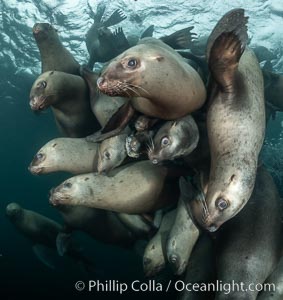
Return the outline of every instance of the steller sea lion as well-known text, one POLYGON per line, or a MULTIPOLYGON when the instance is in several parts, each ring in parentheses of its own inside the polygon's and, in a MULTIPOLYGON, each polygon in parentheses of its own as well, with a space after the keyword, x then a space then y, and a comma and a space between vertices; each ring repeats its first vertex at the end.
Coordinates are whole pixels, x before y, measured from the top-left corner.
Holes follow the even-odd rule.
POLYGON ((157 164, 162 161, 167 160, 174 160, 175 158, 187 156, 196 148, 199 141, 199 134, 198 127, 192 116, 188 115, 184 117, 173 121, 168 121, 158 130, 149 146, 148 156, 152 163, 157 164))
POLYGON ((124 226, 115 213, 103 210, 81 206, 60 205, 56 207, 60 213, 64 221, 65 226, 67 227, 67 231, 79 230, 86 233, 96 240, 108 244, 116 245, 121 247, 128 248, 132 246, 135 241, 134 235, 124 226))
POLYGON ((154 166, 148 161, 141 161, 117 168, 109 172, 109 177, 93 173, 73 177, 65 181, 56 188, 51 191, 50 201, 54 206, 59 205, 80 205, 120 212, 132 214, 137 214, 151 212, 175 202, 179 193, 176 179, 177 173, 172 174, 170 169, 160 166, 154 166))
POLYGON ((56 30, 50 24, 46 23, 36 23, 33 27, 33 35, 35 39, 40 52, 41 60, 41 69, 42 73, 54 70, 68 73, 76 75, 79 75, 79 70, 80 66, 73 56, 63 45, 60 40, 56 30))
POLYGON ((83 138, 57 138, 52 140, 47 143, 37 152, 29 166, 29 170, 32 174, 36 175, 47 174, 60 171, 69 172, 73 174, 83 174, 97 171, 97 165, 98 153, 99 145, 95 143, 88 142, 83 138))
POLYGON ((244 206, 250 197, 253 190, 257 168, 258 156, 263 143, 265 131, 265 118, 263 84, 262 74, 257 60, 252 51, 245 47, 247 40, 247 19, 244 15, 244 9, 234 9, 223 16, 210 35, 207 48, 208 62, 213 82, 213 88, 208 105, 207 126, 211 157, 211 164, 208 188, 205 200, 207 209, 200 215, 195 216, 203 227, 211 231, 215 231, 225 222, 237 214, 244 206))
POLYGON ((51 107, 55 118, 56 123, 60 131, 65 135, 69 137, 84 137, 94 132, 99 126, 97 121, 91 110, 89 100, 89 94, 87 86, 84 80, 79 76, 56 71, 49 71, 42 74, 37 78, 32 87, 30 93, 30 105, 32 110, 40 111, 51 107))
POLYGON ((145 249, 143 257, 143 267, 145 276, 150 277, 157 275, 161 271, 165 268, 167 260, 166 259, 166 252, 165 254, 166 243, 170 229, 174 223, 174 219, 176 211, 173 210, 166 213, 163 217, 159 228, 157 232, 148 243, 145 249))
POLYGON ((201 107, 205 100, 206 94, 204 85, 197 72, 188 65, 184 63, 183 58, 171 48, 159 40, 152 38, 147 38, 140 41, 138 45, 129 49, 111 61, 101 74, 97 81, 98 88, 104 93, 113 96, 133 97, 131 100, 134 108, 146 115, 167 120, 177 119, 201 107), (156 80, 159 78, 160 82, 156 80))
MULTIPOLYGON (((33 246, 33 250, 37 257, 46 265, 52 268, 56 268, 52 260, 47 260, 48 256, 45 254, 48 249, 56 249, 56 239, 59 233, 63 231, 63 227, 58 223, 36 212, 29 210, 23 209, 19 204, 15 203, 10 203, 6 208, 6 214, 11 222, 21 234, 31 242, 33 246)), ((93 265, 92 261, 83 255, 80 250, 75 247, 73 243, 69 243, 66 250, 66 254, 78 262, 82 262, 86 270, 89 270, 93 265)))
MULTIPOLYGON (((172 267, 175 274, 179 275, 183 274, 186 269, 190 256, 195 245, 198 239, 200 234, 199 230, 193 222, 186 208, 185 204, 186 200, 181 198, 186 197, 186 193, 182 190, 184 185, 180 182, 180 190, 181 194, 176 211, 175 219, 168 236, 166 247, 167 257, 168 261, 172 267)), ((180 181, 182 181, 183 180, 181 176, 180 181)))
POLYGON ((112 125, 102 131, 105 137, 109 137, 111 130, 124 127, 133 116, 134 109, 148 116, 168 120, 173 120, 184 116, 198 109, 204 104, 206 97, 206 92, 204 84, 198 73, 190 65, 186 64, 182 57, 170 47, 159 40, 152 38, 145 38, 140 41, 138 45, 129 49, 114 59, 103 69, 101 74, 97 81, 97 85, 100 91, 110 96, 121 96, 129 98, 130 101, 114 116, 112 125))
POLYGON ((243 283, 244 289, 231 289, 231 293, 227 294, 218 290, 215 300, 247 299, 252 300, 261 299, 257 297, 259 291, 255 288, 249 289, 249 285, 263 284, 266 279, 276 266, 279 260, 281 251, 281 207, 280 198, 277 189, 271 176, 264 167, 259 167, 258 170, 254 189, 251 198, 241 212, 222 226, 217 233, 216 238, 216 259, 217 279, 225 283, 243 283))

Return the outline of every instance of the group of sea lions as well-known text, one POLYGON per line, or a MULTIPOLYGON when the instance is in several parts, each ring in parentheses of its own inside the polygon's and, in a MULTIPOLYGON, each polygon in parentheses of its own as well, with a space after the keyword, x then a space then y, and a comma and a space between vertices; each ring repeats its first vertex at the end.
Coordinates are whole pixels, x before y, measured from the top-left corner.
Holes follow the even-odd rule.
POLYGON ((272 111, 283 111, 283 102, 281 98, 282 76, 261 69, 255 54, 247 45, 247 19, 243 9, 234 9, 225 14, 216 25, 208 38, 205 52, 196 53, 196 43, 193 39, 192 26, 160 39, 152 38, 152 26, 132 46, 120 27, 113 34, 109 28, 125 19, 125 15, 118 9, 106 20, 102 21, 105 8, 99 6, 93 23, 86 36, 86 42, 90 57, 88 67, 79 65, 69 51, 63 46, 55 29, 48 23, 34 24, 33 33, 41 55, 42 73, 33 84, 30 94, 31 110, 41 111, 51 106, 58 128, 64 136, 48 142, 36 154, 29 167, 30 172, 38 175, 61 171, 75 174, 50 192, 50 203, 59 210, 63 218, 63 226, 41 215, 24 209, 14 203, 7 205, 7 215, 20 231, 35 244, 56 248, 61 255, 67 254, 82 259, 82 254, 71 248, 70 235, 73 230, 84 231, 96 240, 125 247, 132 247, 140 240, 146 240, 143 257, 144 272, 148 276, 154 276, 170 265, 173 274, 190 283, 208 283, 220 280, 224 283, 244 283, 245 290, 237 289, 228 294, 223 291, 209 292, 182 292, 178 299, 281 299, 283 295, 282 242, 282 217, 280 197, 272 178, 258 158, 264 139, 266 120, 265 107, 272 107, 272 111), (271 292, 248 289, 249 284, 262 284, 266 282, 276 283, 276 290, 271 292), (95 62, 105 63, 99 73, 91 71, 95 62))

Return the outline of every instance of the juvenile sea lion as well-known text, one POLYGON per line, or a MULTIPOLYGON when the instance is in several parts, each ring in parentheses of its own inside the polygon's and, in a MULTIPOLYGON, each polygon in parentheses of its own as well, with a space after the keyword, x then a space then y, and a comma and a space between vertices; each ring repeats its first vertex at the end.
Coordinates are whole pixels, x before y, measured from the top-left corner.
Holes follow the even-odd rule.
POLYGON ((56 30, 50 24, 46 23, 36 23, 33 27, 33 34, 40 52, 41 60, 42 73, 54 70, 68 73, 76 75, 79 75, 79 70, 80 66, 73 56, 63 45, 60 40, 56 30))
POLYGON ((247 40, 247 19, 244 15, 244 9, 234 9, 223 16, 212 32, 208 41, 208 46, 207 50, 209 67, 213 81, 213 91, 210 98, 207 116, 207 126, 211 157, 210 177, 205 201, 207 208, 202 215, 195 216, 203 227, 211 231, 215 231, 225 222, 234 216, 244 207, 251 195, 254 185, 257 167, 258 155, 263 143, 265 130, 265 118, 263 84, 262 74, 257 59, 250 49, 245 48, 247 40))
POLYGON ((122 164, 128 156, 127 157, 126 144, 126 139, 130 132, 131 132, 129 128, 128 130, 125 130, 122 134, 112 137, 101 142, 99 146, 98 156, 97 169, 99 173, 106 172, 106 173, 122 164))
POLYGON ((64 182, 56 188, 51 191, 50 202, 55 206, 60 204, 65 205, 80 205, 126 213, 135 214, 150 212, 175 202, 178 195, 178 186, 176 180, 175 174, 170 175, 171 170, 164 167, 154 166, 148 161, 142 161, 117 168, 109 172, 109 177, 93 173, 89 174, 76 176, 69 179, 64 182))
POLYGON ((189 115, 182 118, 172 121, 168 121, 158 130, 153 139, 153 143, 149 147, 148 156, 152 163, 157 164, 162 161, 167 160, 172 160, 176 158, 189 155, 197 146, 199 139, 199 133, 197 125, 192 116, 189 115))
MULTIPOLYGON (((134 109, 148 116, 169 120, 180 118, 196 110, 202 106, 206 97, 206 92, 204 84, 199 75, 191 66, 185 63, 182 57, 171 48, 159 40, 152 38, 145 38, 140 41, 138 45, 129 49, 111 61, 102 72, 97 81, 98 88, 104 93, 111 96, 119 96, 128 97, 130 101, 120 112, 120 118, 115 117, 116 122, 107 131, 119 127, 125 126, 134 113, 134 109)), ((106 133, 105 129, 102 133, 106 133)))
POLYGON ((231 288, 231 292, 226 294, 222 291, 218 291, 216 295, 216 300, 246 299, 253 300, 257 299, 258 291, 254 286, 263 283, 276 266, 279 260, 281 249, 281 207, 280 198, 276 187, 270 174, 262 166, 258 170, 254 189, 251 198, 241 212, 222 226, 217 233, 216 240, 216 257, 217 279, 225 283, 230 283, 233 287, 233 282, 243 284, 244 289, 235 289, 231 288), (248 287, 252 284, 252 288, 248 287))
POLYGON ((97 121, 90 108, 88 88, 84 80, 79 76, 56 71, 49 71, 40 75, 33 84, 30 94, 30 105, 32 110, 43 110, 51 107, 59 130, 65 135, 69 137, 84 137, 94 132, 99 126, 97 121))
MULTIPOLYGON (((198 229, 193 222, 186 208, 185 202, 188 201, 182 198, 186 197, 186 193, 182 191, 183 186, 180 182, 180 189, 181 193, 180 197, 176 211, 175 219, 168 236, 166 251, 167 251, 167 258, 169 262, 172 267, 175 274, 179 275, 183 274, 187 266, 192 251, 198 239, 200 233, 198 229)), ((181 177, 180 181, 183 179, 181 177)))
MULTIPOLYGON (((43 263, 52 268, 56 268, 51 260, 47 260, 47 256, 43 254, 45 254, 47 248, 52 249, 56 249, 56 241, 57 235, 64 229, 61 225, 54 221, 40 214, 30 210, 23 209, 19 204, 15 203, 10 203, 6 209, 6 214, 12 223, 21 234, 26 238, 32 242, 33 248, 36 255, 43 263)), ((75 248, 73 243, 69 243, 67 249, 66 254, 71 257, 77 261, 81 261, 85 266, 87 270, 94 264, 90 260, 83 256, 79 250, 75 248)))
POLYGON ((176 211, 175 210, 167 212, 162 219, 161 224, 157 232, 154 236, 148 243, 145 249, 143 259, 143 265, 145 276, 151 277, 159 273, 163 269, 165 268, 166 262, 166 242, 170 229, 173 224, 176 211))
POLYGON ((51 173, 60 171, 69 172, 73 174, 83 174, 97 171, 97 162, 99 145, 95 143, 88 142, 83 138, 57 138, 52 140, 47 143, 37 152, 29 166, 29 171, 33 174, 38 175, 51 173))

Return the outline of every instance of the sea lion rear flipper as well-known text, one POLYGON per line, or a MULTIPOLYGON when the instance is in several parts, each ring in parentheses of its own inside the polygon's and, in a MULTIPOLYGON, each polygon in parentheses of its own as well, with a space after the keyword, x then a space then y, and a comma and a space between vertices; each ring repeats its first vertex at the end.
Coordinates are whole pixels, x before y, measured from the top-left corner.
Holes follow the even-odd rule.
POLYGON ((236 9, 228 13, 219 21, 209 37, 207 49, 208 64, 213 78, 220 86, 221 92, 233 93, 235 89, 234 84, 235 80, 234 79, 237 74, 238 63, 244 51, 248 39, 247 32, 247 17, 244 16, 244 9, 236 9))
POLYGON ((39 244, 35 244, 32 248, 34 253, 36 256, 43 264, 52 269, 55 269, 56 267, 56 262, 54 258, 54 250, 39 244))
POLYGON ((130 48, 130 45, 123 31, 122 27, 120 27, 116 29, 113 35, 113 43, 115 46, 119 54, 123 52, 129 48, 130 48))
POLYGON ((190 26, 190 27, 185 28, 178 31, 170 35, 159 38, 165 43, 171 47, 175 49, 186 49, 190 48, 192 41, 192 40, 196 34, 190 31, 194 28, 194 26, 190 26))
POLYGON ((101 131, 97 132, 90 136, 86 137, 87 141, 93 142, 97 142, 101 141, 119 134, 127 125, 134 115, 135 111, 130 102, 129 100, 128 102, 123 105, 115 112, 101 131))
POLYGON ((151 37, 153 36, 154 26, 155 25, 150 25, 141 35, 140 39, 147 37, 151 37))
POLYGON ((115 25, 121 22, 122 21, 127 18, 127 17, 121 9, 116 9, 112 14, 107 20, 103 22, 103 26, 108 27, 115 25))

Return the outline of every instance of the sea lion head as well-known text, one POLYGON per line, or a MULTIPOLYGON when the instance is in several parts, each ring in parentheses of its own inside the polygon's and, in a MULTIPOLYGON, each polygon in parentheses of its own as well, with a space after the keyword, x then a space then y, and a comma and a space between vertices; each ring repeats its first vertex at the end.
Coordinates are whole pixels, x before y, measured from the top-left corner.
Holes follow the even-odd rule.
POLYGON ((102 71, 100 76, 97 81, 98 90, 110 96, 137 97, 144 97, 149 96, 149 92, 147 90, 147 86, 150 79, 146 77, 152 76, 151 72, 145 69, 154 62, 160 63, 164 57, 159 54, 158 50, 154 50, 148 51, 146 45, 138 45, 129 49, 111 61, 102 71))
POLYGON ((54 103, 55 103, 56 99, 57 99, 56 94, 56 90, 53 89, 51 83, 54 72, 55 71, 49 71, 40 75, 36 80, 33 85, 31 89, 30 96, 30 106, 33 111, 41 111, 46 109, 54 103))
POLYGON ((33 27, 33 29, 32 29, 34 37, 36 40, 37 41, 45 40, 49 38, 50 36, 57 35, 57 31, 51 24, 47 23, 36 23, 33 27))
POLYGON ((198 128, 194 120, 190 115, 185 117, 174 121, 169 121, 164 124, 158 131, 154 137, 153 143, 149 144, 148 156, 151 161, 155 164, 165 160, 172 160, 176 158, 189 155, 196 147, 198 143, 199 139, 199 133, 198 128))
POLYGON ((124 161, 127 156, 125 145, 127 135, 122 134, 105 140, 100 144, 99 149, 99 154, 98 163, 97 170, 98 168, 98 173, 107 172, 108 172, 118 166, 124 161))
POLYGON ((201 226, 211 232, 215 231, 224 223, 240 212, 250 198, 254 185, 255 179, 250 171, 251 170, 234 170, 226 167, 227 171, 221 173, 223 174, 222 178, 218 178, 217 179, 210 178, 205 199, 204 201, 198 201, 198 203, 193 206, 193 213, 201 226))
POLYGON ((49 201, 53 206, 64 205, 72 196, 72 194, 75 188, 73 185, 72 178, 69 179, 65 181, 57 187, 50 190, 50 194, 49 201))
POLYGON ((60 158, 57 153, 58 144, 55 139, 44 145, 38 152, 37 152, 29 166, 28 169, 33 175, 37 175, 44 174, 54 171, 56 171, 59 166, 59 162, 60 158))
POLYGON ((17 220, 22 215, 22 211, 23 211, 20 205, 16 203, 11 203, 7 205, 6 210, 6 216, 10 218, 12 220, 17 220))

